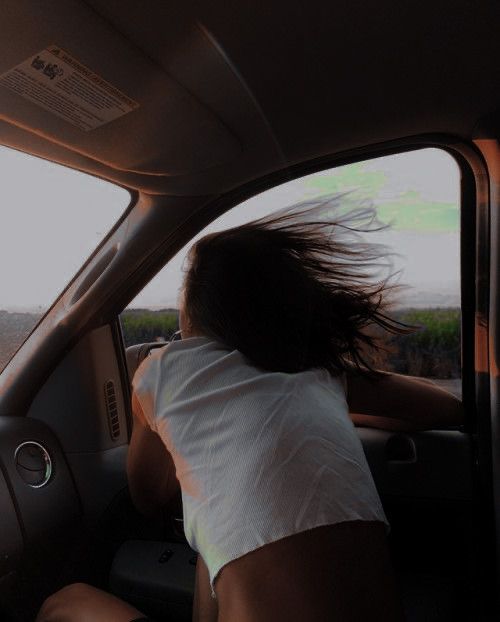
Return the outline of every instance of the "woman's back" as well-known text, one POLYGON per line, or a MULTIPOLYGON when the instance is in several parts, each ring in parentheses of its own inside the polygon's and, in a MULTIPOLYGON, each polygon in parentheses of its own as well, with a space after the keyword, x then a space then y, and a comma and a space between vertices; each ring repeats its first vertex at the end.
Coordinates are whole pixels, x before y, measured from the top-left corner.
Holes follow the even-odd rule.
MULTIPOLYGON (((401 622, 404 616, 395 585, 385 537, 383 523, 358 521, 320 527, 290 536, 261 548, 230 563, 222 569, 217 582, 218 614, 212 607, 213 617, 199 617, 200 622, 256 622, 388 622, 401 622)), ((210 611, 209 605, 203 611, 210 611)))
POLYGON ((220 569, 233 560, 270 543, 313 528, 349 521, 386 521, 361 445, 348 414, 342 383, 325 370, 315 369, 293 374, 263 371, 254 367, 238 352, 204 337, 195 337, 175 343, 149 357, 135 378, 135 390, 147 419, 163 440, 174 461, 183 496, 186 535, 192 547, 200 552, 208 567, 212 586, 220 569))

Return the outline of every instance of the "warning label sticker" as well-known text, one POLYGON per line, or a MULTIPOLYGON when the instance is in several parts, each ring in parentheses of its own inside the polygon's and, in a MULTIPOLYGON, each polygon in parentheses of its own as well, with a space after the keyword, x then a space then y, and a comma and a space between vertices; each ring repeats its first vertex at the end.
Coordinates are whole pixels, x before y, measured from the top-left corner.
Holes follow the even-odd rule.
POLYGON ((58 46, 51 46, 0 76, 0 86, 7 88, 83 130, 89 131, 112 121, 138 108, 139 104, 86 67, 58 46))

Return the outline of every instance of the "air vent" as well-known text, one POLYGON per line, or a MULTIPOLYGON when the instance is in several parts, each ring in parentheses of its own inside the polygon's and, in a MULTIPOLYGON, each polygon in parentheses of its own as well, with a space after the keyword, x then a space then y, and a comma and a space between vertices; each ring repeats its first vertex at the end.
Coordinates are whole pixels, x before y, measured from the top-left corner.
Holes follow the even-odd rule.
POLYGON ((120 428, 118 410, 115 389, 113 381, 111 379, 105 383, 105 399, 111 436, 112 440, 118 439, 120 432, 120 428))

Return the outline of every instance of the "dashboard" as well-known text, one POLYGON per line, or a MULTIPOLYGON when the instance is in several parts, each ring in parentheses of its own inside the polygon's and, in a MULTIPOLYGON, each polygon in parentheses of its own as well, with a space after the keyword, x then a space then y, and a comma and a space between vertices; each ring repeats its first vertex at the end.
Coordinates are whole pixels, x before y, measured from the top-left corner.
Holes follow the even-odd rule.
POLYGON ((40 538, 46 533, 72 521, 81 515, 79 498, 63 452, 56 437, 47 425, 38 420, 24 417, 0 417, 0 576, 7 574, 17 567, 25 547, 40 538))

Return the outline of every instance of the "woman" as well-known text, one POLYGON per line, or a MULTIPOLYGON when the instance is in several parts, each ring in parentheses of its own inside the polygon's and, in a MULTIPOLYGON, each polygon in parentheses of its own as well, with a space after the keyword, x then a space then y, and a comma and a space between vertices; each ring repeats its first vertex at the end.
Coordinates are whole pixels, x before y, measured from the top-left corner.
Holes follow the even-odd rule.
MULTIPOLYGON (((367 268, 376 265, 382 254, 378 247, 365 245, 356 232, 373 229, 373 210, 361 209, 332 220, 304 220, 319 211, 301 208, 200 239, 190 253, 180 312, 181 341, 156 351, 142 363, 134 379, 133 407, 134 425, 128 459, 129 487, 136 506, 147 513, 161 507, 182 490, 186 535, 191 546, 199 551, 193 620, 212 622, 335 620, 345 622, 366 620, 391 622, 404 619, 394 584, 385 538, 388 525, 349 412, 356 423, 396 429, 411 429, 455 425, 461 421, 461 402, 427 382, 373 371, 369 354, 378 348, 372 329, 397 334, 408 330, 385 315, 382 296, 388 288, 387 279, 372 285, 367 268)), ((139 616, 136 610, 109 609, 105 619, 127 622, 139 616)), ((67 594, 51 602, 53 611, 72 598, 67 594)), ((77 585, 73 598, 92 588, 77 585)), ((127 606, 110 597, 107 607, 127 606)), ((99 593, 101 616, 106 595, 99 593)))

